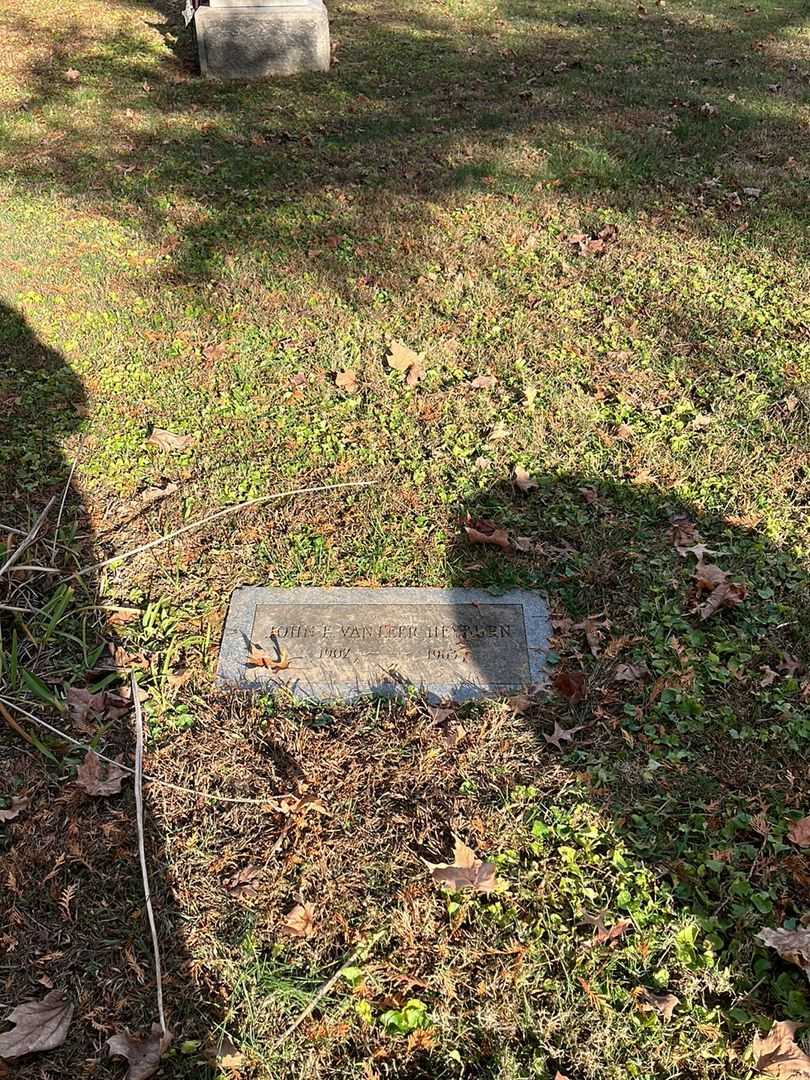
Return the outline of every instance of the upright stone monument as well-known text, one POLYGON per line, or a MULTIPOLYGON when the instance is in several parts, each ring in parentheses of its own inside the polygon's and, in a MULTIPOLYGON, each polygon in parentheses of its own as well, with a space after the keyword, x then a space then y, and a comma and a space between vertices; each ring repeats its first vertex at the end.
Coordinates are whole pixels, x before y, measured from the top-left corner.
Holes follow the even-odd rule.
POLYGON ((322 0, 209 0, 209 5, 197 8, 194 19, 201 72, 204 77, 215 79, 252 79, 309 72, 327 72, 330 65, 330 41, 328 15, 322 0))
POLYGON ((223 636, 218 676, 221 683, 262 692, 283 687, 293 696, 312 701, 349 701, 365 695, 399 696, 414 688, 430 701, 501 697, 544 682, 551 629, 547 603, 538 594, 516 590, 498 596, 476 589, 398 588, 245 588, 234 591, 223 636))

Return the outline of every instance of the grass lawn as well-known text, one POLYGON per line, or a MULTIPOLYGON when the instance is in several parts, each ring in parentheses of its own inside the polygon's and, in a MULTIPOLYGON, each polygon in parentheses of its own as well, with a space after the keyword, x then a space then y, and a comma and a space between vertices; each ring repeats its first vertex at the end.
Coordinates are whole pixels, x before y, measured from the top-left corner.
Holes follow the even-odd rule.
POLYGON ((157 1017, 150 939, 137 858, 133 792, 91 798, 75 780, 84 753, 27 722, 19 706, 107 753, 132 760, 131 715, 109 695, 82 709, 76 693, 125 687, 133 667, 146 694, 147 772, 163 781, 258 803, 211 802, 160 784, 147 784, 147 838, 173 1042, 160 1067, 165 1078, 752 1079, 754 1037, 782 1019, 810 1025, 810 989, 804 970, 754 940, 761 927, 801 928, 810 902, 810 861, 788 830, 810 811, 810 22, 804 0, 650 0, 338 0, 330 8, 336 62, 330 75, 248 85, 202 83, 177 10, 132 0, 0 0, 0 565, 54 495, 40 538, 0 583, 0 703, 0 810, 30 800, 0 827, 0 1000, 3 1010, 62 987, 77 1007, 64 1045, 13 1064, 20 1079, 122 1077, 125 1063, 102 1052, 114 1031, 146 1032, 157 1017), (212 685, 219 635, 232 588, 249 585, 466 585, 543 591, 555 612, 556 691, 437 714, 419 701, 320 710, 219 692, 212 685), (228 505, 291 488, 361 479, 374 486, 298 496, 243 512, 80 579, 68 576, 228 505), (494 893, 442 891, 425 863, 451 860, 455 836, 497 867, 494 893), (700 542, 737 588, 719 611, 701 619, 700 542), (392 340, 419 352, 424 375, 410 383, 386 362, 392 340), (512 551, 467 542, 466 517, 508 530, 512 551), (348 958, 348 967, 292 1033, 280 1037, 348 958), (286 922, 295 904, 309 904, 312 925, 297 935, 286 922), (146 441, 155 427, 186 437, 167 450, 146 441), (512 481, 517 466, 538 484, 524 493, 512 481), (555 723, 574 732, 556 746, 555 723))

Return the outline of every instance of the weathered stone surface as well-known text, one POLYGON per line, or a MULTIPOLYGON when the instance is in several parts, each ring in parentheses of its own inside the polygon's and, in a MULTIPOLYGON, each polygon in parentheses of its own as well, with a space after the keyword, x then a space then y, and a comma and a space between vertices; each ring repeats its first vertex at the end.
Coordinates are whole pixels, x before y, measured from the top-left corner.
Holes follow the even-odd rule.
POLYGON ((328 14, 321 0, 210 0, 210 6, 199 7, 194 18, 201 72, 205 77, 217 79, 252 79, 314 71, 328 71, 330 63, 330 43, 328 14))
POLYGON ((432 701, 502 696, 544 681, 544 667, 550 633, 549 613, 545 601, 536 594, 517 590, 497 597, 485 591, 464 589, 370 588, 242 588, 233 594, 223 638, 218 676, 220 683, 258 690, 284 686, 297 697, 320 701, 349 700, 368 694, 397 696, 413 686, 432 701), (263 667, 247 666, 251 646, 289 661, 289 667, 275 673, 263 667))

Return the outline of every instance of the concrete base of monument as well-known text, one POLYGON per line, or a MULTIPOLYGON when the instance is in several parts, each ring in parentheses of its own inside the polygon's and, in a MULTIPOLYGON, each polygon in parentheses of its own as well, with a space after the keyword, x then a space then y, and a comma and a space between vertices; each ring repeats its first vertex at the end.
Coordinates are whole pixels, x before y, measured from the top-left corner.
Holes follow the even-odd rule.
POLYGON ((322 0, 210 0, 210 6, 198 7, 194 20, 201 73, 206 78, 226 80, 233 79, 255 80, 268 77, 293 75, 306 72, 327 72, 330 65, 330 40, 328 14, 322 0))
POLYGON ((414 691, 432 702, 501 697, 544 683, 551 628, 547 602, 535 593, 515 590, 498 596, 482 590, 419 588, 245 588, 233 592, 221 647, 218 680, 221 684, 258 691, 284 690, 297 698, 315 702, 350 701, 366 696, 400 697, 414 691))

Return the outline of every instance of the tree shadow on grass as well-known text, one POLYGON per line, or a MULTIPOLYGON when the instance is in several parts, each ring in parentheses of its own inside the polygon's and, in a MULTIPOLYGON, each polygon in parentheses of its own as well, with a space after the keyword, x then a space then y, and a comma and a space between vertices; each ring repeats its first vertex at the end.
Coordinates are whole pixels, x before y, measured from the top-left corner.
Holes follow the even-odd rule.
MULTIPOLYGON (((585 780, 585 799, 620 840, 630 875, 649 873, 665 910, 669 903, 674 926, 689 921, 695 928, 694 939, 670 936, 660 956, 643 952, 647 912, 632 891, 611 889, 591 899, 593 909, 608 909, 607 925, 624 917, 636 922, 626 950, 607 945, 592 990, 609 995, 613 1009, 629 1006, 636 983, 661 990, 658 967, 669 969, 669 990, 691 997, 701 983, 704 1007, 717 1010, 725 1035, 742 1049, 750 1036, 752 1019, 762 1025, 768 1018, 810 1021, 810 1001, 800 972, 754 946, 753 935, 763 926, 802 920, 810 899, 804 855, 785 838, 790 822, 807 811, 810 722, 810 624, 807 619, 810 573, 795 553, 741 523, 706 516, 668 493, 583 475, 538 476, 537 486, 525 493, 505 484, 471 496, 463 518, 507 529, 514 544, 527 550, 505 557, 501 550, 460 543, 451 554, 458 583, 500 591, 518 587, 538 590, 550 597, 557 629, 552 648, 552 690, 523 712, 541 746, 564 730, 560 748, 577 796, 547 791, 541 778, 510 776, 506 786, 536 789, 523 801, 535 838, 505 864, 520 879, 552 852, 562 879, 583 881, 609 853, 611 842, 573 827, 585 780), (702 618, 711 589, 696 585, 700 558, 745 586, 746 600, 702 618)), ((553 1066, 574 1077, 608 1075, 584 1067, 588 1042, 600 1044, 597 1035, 577 1050, 558 1044, 553 1066)), ((531 1031, 533 1010, 542 1029, 549 1013, 541 992, 527 1011, 524 1065, 548 1043, 531 1031)), ((572 899, 562 887, 542 900, 568 926, 583 898, 572 899)), ((697 1068, 682 1075, 720 1075, 697 1068)), ((564 969, 551 973, 571 981, 564 969)))
MULTIPOLYGON (((66 991, 76 1011, 63 1048, 10 1062, 19 1078, 122 1075, 122 1062, 104 1056, 106 1038, 123 1028, 144 1035, 157 1018, 151 942, 143 899, 131 778, 125 777, 122 794, 91 796, 77 784, 76 771, 86 753, 35 725, 13 707, 17 705, 131 767, 134 753, 131 712, 118 695, 127 692, 129 668, 142 662, 123 653, 96 593, 97 583, 92 577, 67 577, 94 560, 93 530, 79 492, 72 487, 60 444, 80 426, 85 397, 81 382, 58 352, 41 343, 21 313, 0 303, 0 402, 5 417, 0 452, 0 492, 3 496, 0 565, 19 544, 51 495, 56 500, 36 542, 0 581, 0 698, 9 703, 0 719, 0 798, 29 800, 14 819, 0 825, 0 849, 4 881, 0 937, 4 950, 3 1016, 26 999, 40 999, 53 987, 66 991), (58 576, 40 571, 42 565, 56 567, 58 576)), ((170 1027, 179 1015, 198 1017, 202 1036, 217 1039, 220 1015, 190 976, 175 883, 168 872, 159 801, 147 785, 145 817, 148 862, 161 943, 170 1027)), ((185 1075, 182 1059, 171 1075, 185 1075)), ((200 1075, 198 1065, 187 1063, 191 1075, 200 1075)))
MULTIPOLYGON (((499 200, 538 189, 595 203, 602 213, 634 211, 655 217, 655 228, 725 239, 734 244, 789 247, 799 240, 805 221, 801 158, 803 128, 796 108, 806 100, 805 77, 782 46, 784 34, 801 26, 806 16, 798 3, 749 16, 731 8, 713 23, 659 10, 637 17, 607 6, 543 13, 542 33, 532 25, 540 16, 537 7, 505 3, 501 18, 476 31, 433 14, 388 7, 338 10, 333 16, 339 63, 330 75, 252 85, 210 84, 192 76, 189 44, 172 11, 161 9, 180 38, 172 65, 129 26, 91 43, 78 23, 63 29, 50 56, 32 61, 21 106, 31 123, 9 125, 0 145, 6 174, 26 184, 51 187, 169 242, 159 273, 170 283, 220 281, 235 256, 250 255, 259 280, 296 270, 345 294, 347 277, 370 272, 355 250, 372 232, 395 241, 376 254, 374 274, 402 281, 423 269, 400 241, 432 228, 431 207, 479 191, 499 200), (750 176, 766 167, 772 188, 761 201, 740 194, 750 176), (76 83, 64 78, 65 64, 82 71, 76 83)), ((23 14, 10 17, 11 29, 34 41, 48 33, 23 14)))

